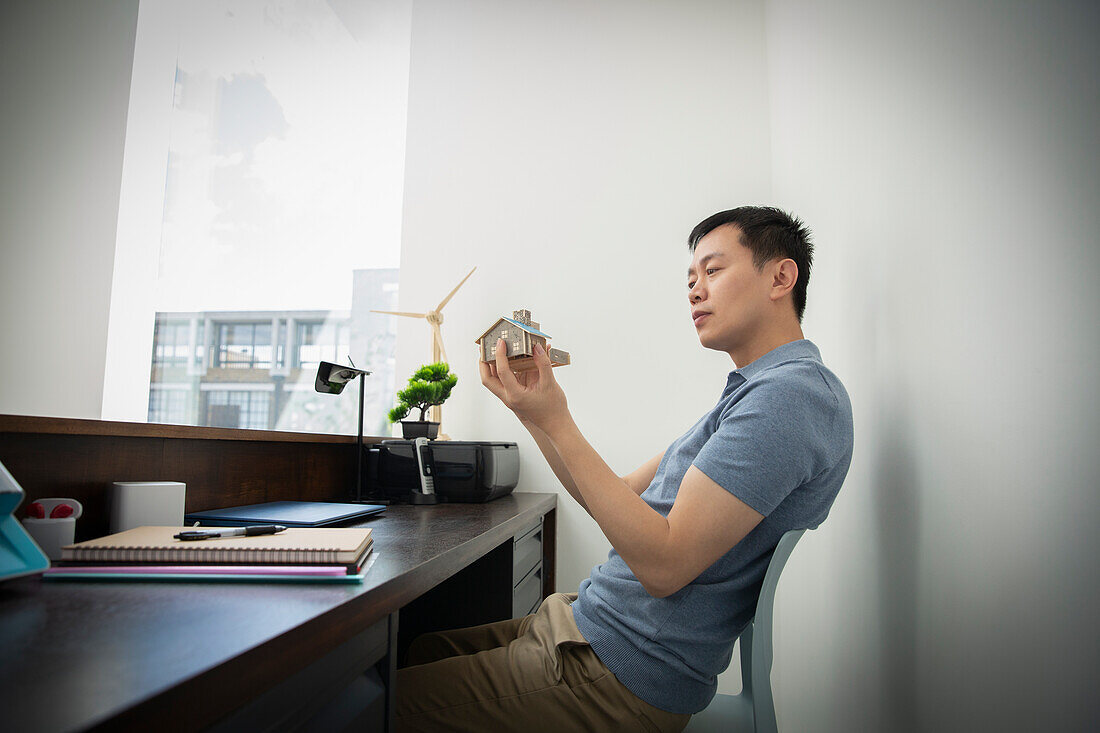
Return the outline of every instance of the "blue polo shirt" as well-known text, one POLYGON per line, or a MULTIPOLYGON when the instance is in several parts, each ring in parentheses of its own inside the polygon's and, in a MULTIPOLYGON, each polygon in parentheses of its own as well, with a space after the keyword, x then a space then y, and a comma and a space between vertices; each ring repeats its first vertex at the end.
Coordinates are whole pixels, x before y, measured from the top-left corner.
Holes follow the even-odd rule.
POLYGON ((663 516, 668 516, 685 473, 693 465, 765 518, 740 542, 679 592, 664 598, 650 597, 615 549, 581 584, 572 607, 578 628, 604 664, 639 698, 672 713, 695 713, 706 707, 716 691, 716 676, 728 666, 736 638, 752 618, 768 563, 781 536, 788 530, 815 527, 825 519, 847 473, 852 456, 853 428, 851 404, 842 383, 822 362, 818 348, 806 339, 782 345, 751 363, 730 373, 718 404, 666 450, 653 480, 640 497, 663 516))

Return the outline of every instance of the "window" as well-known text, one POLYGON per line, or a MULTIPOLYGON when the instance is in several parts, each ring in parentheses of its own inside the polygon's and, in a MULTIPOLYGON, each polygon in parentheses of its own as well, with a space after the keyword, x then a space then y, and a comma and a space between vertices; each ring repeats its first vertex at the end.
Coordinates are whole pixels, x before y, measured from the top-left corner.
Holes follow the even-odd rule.
POLYGON ((153 422, 173 424, 191 424, 190 405, 191 391, 187 385, 158 385, 150 390, 149 409, 149 421, 153 422))
POLYGON ((219 323, 214 368, 271 369, 273 349, 271 324, 241 323, 219 323))
POLYGON ((220 390, 205 391, 205 417, 204 424, 213 427, 259 429, 274 429, 274 425, 269 424, 270 408, 270 394, 268 390, 220 390))
POLYGON ((190 344, 189 323, 177 323, 157 320, 154 326, 154 354, 153 358, 154 366, 166 367, 171 366, 186 366, 190 351, 190 344))
POLYGON ((321 0, 170 0, 141 8, 125 156, 145 156, 144 173, 123 180, 123 210, 144 222, 155 212, 140 246, 119 249, 122 258, 155 249, 151 260, 131 263, 128 271, 157 273, 148 305, 151 334, 117 340, 119 350, 143 338, 151 358, 147 420, 227 427, 355 433, 358 407, 355 397, 320 395, 312 391, 317 367, 321 360, 355 364, 372 372, 365 387, 365 432, 388 435, 386 413, 393 401, 396 319, 369 311, 396 310, 408 72, 409 8, 400 4, 364 3, 354 8, 321 0), (161 188, 149 171, 159 166, 164 197, 148 196, 161 188))
POLYGON ((317 367, 320 361, 328 361, 342 364, 346 362, 350 347, 348 337, 349 333, 347 325, 342 323, 319 323, 298 323, 297 346, 297 364, 302 367, 317 367))

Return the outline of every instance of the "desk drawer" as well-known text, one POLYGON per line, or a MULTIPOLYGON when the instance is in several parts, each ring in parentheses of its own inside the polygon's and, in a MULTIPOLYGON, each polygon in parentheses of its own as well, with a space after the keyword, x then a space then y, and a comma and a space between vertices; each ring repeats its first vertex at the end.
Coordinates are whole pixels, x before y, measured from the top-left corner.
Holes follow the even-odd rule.
POLYGON ((520 618, 534 612, 542 601, 542 567, 541 562, 514 588, 513 599, 513 618, 520 618))
POLYGON ((542 545, 543 531, 541 516, 537 523, 527 528, 517 535, 513 543, 513 587, 517 587, 520 583, 542 559, 542 545))

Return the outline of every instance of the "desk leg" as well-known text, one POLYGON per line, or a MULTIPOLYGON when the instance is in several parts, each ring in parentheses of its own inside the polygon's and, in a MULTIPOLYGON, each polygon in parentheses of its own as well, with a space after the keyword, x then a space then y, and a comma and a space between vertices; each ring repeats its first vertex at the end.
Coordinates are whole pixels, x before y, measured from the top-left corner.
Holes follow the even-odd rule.
POLYGON ((396 687, 396 678, 398 647, 398 632, 399 612, 394 612, 388 615, 388 652, 384 658, 377 663, 376 668, 385 685, 385 713, 384 730, 389 733, 395 730, 396 687))
MULTIPOLYGON (((543 599, 556 592, 556 509, 548 512, 544 515, 542 544, 543 554, 542 560, 543 574, 543 582, 542 595, 543 599)), ((576 590, 574 588, 565 590, 576 590)))

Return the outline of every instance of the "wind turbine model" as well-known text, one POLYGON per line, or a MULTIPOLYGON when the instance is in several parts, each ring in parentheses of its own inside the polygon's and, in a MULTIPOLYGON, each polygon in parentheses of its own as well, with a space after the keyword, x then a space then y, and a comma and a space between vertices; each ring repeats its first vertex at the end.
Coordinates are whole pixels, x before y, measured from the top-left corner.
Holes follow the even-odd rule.
MULTIPOLYGON (((476 269, 475 266, 435 308, 425 313, 395 312, 376 310, 370 311, 375 313, 418 318, 425 318, 432 327, 432 363, 447 361, 441 330, 441 325, 444 319, 442 311, 445 306, 476 269)), ((437 405, 431 408, 431 420, 441 422, 441 407, 437 405)))

